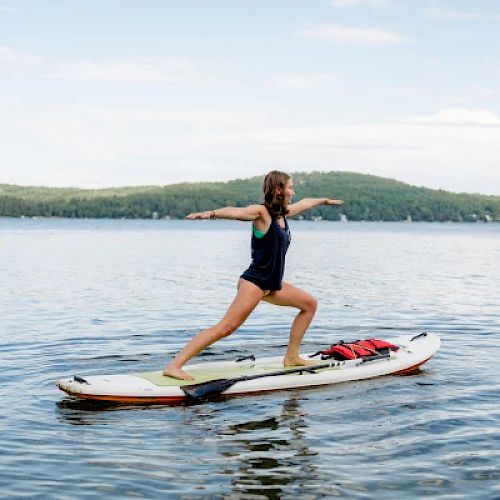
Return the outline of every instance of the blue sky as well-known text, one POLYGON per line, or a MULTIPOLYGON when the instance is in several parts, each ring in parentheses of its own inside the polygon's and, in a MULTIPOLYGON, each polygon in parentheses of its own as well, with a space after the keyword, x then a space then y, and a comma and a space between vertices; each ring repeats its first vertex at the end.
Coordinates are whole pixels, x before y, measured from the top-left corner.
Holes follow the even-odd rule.
POLYGON ((126 1, 110 0, 32 1, 0 0, 0 182, 31 185, 98 187, 244 178, 276 168, 287 171, 344 170, 390 177, 413 184, 448 190, 500 194, 500 2, 493 0, 274 0, 161 0, 126 1))

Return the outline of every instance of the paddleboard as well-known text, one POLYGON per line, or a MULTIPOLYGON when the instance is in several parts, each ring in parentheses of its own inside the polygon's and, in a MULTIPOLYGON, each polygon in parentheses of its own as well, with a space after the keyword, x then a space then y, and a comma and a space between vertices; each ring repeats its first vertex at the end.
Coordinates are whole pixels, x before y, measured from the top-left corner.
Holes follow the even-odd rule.
MULTIPOLYGON (((239 360, 199 363, 186 365, 185 370, 195 377, 195 381, 182 381, 162 375, 161 371, 125 374, 76 376, 58 381, 58 387, 67 394, 78 398, 128 404, 180 404, 188 397, 181 387, 214 380, 238 378, 247 376, 266 375, 255 379, 236 382, 220 394, 227 395, 239 395, 260 393, 266 391, 323 386, 342 382, 360 380, 389 375, 405 375, 415 371, 435 354, 440 346, 440 339, 436 334, 428 333, 404 336, 390 340, 400 348, 376 359, 372 356, 366 361, 362 358, 344 361, 332 361, 331 366, 310 372, 306 370, 297 371, 297 367, 284 370, 282 363, 282 356, 256 358, 252 357, 239 360), (275 372, 285 372, 278 376, 275 372)), ((329 363, 318 359, 318 364, 329 363)), ((301 356, 307 358, 307 353, 301 356)))

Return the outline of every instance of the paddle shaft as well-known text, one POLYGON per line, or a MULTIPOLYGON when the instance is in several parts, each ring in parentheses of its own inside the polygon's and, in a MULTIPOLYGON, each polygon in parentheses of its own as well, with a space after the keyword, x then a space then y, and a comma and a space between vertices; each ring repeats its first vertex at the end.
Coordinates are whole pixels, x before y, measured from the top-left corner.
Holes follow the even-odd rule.
MULTIPOLYGON (((243 376, 232 379, 221 379, 224 380, 231 380, 235 383, 241 381, 245 381, 268 377, 286 375, 292 373, 313 372, 317 370, 335 367, 339 367, 344 365, 346 361, 336 361, 332 362, 315 365, 303 366, 260 374, 243 376)), ((355 365, 374 360, 390 357, 390 354, 386 355, 375 355, 348 361, 358 361, 358 363, 352 363, 355 365)), ((353 366, 350 363, 349 366, 353 366)))
MULTIPOLYGON (((238 377, 231 379, 219 379, 200 383, 181 386, 181 388, 185 394, 193 399, 201 399, 221 393, 236 383, 246 381, 269 377, 287 375, 291 373, 301 373, 308 372, 313 373, 317 370, 344 366, 346 361, 336 361, 333 362, 287 369, 278 371, 238 377)), ((385 359, 390 357, 390 353, 387 354, 377 355, 356 359, 357 363, 349 363, 349 367, 371 361, 385 359)))

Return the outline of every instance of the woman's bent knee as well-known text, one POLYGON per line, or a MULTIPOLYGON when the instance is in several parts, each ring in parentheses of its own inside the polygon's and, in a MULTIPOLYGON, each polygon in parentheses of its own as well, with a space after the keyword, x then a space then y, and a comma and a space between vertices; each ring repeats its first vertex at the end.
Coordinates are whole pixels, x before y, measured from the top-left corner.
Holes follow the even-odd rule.
POLYGON ((304 303, 301 309, 305 312, 314 315, 316 311, 318 306, 318 302, 317 299, 312 296, 310 296, 304 303))

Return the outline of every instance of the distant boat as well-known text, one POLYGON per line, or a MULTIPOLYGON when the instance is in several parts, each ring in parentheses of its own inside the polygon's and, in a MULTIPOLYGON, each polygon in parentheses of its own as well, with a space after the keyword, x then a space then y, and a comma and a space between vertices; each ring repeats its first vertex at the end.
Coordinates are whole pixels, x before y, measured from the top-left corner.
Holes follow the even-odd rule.
POLYGON ((322 216, 313 216, 312 215, 311 220, 316 222, 321 221, 323 220, 322 216))
POLYGON ((346 223, 347 222, 348 222, 347 216, 345 214, 341 214, 340 217, 340 222, 346 223))
POLYGON ((484 217, 484 221, 487 223, 496 222, 500 222, 500 215, 494 215, 486 214, 484 217))
POLYGON ((408 215, 405 221, 407 223, 412 223, 412 219, 411 215, 408 215))

